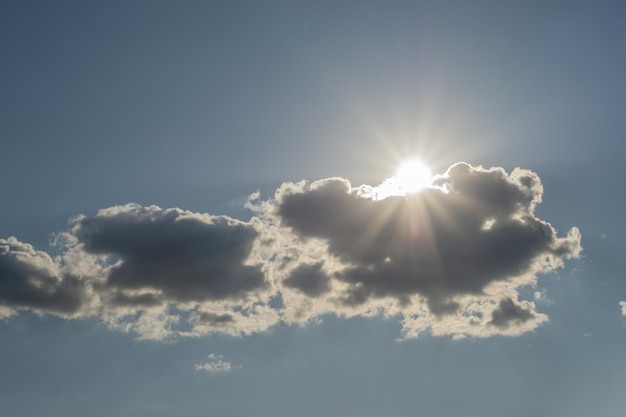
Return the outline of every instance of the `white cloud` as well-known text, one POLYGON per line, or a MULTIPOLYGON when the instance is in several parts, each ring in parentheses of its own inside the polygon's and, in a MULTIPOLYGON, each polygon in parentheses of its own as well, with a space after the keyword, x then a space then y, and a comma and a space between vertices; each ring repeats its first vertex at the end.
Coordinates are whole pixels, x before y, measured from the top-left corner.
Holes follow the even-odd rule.
POLYGON ((197 371, 202 371, 210 373, 225 373, 230 372, 233 368, 232 362, 222 360, 223 356, 212 353, 208 355, 209 361, 199 363, 194 365, 194 369, 197 371))
POLYGON ((622 311, 622 315, 626 316, 626 301, 622 301, 618 304, 621 306, 622 311))
POLYGON ((550 298, 547 293, 548 292, 544 289, 538 289, 538 290, 534 292, 533 296, 535 300, 539 303, 547 305, 551 305, 554 304, 554 299, 550 298))

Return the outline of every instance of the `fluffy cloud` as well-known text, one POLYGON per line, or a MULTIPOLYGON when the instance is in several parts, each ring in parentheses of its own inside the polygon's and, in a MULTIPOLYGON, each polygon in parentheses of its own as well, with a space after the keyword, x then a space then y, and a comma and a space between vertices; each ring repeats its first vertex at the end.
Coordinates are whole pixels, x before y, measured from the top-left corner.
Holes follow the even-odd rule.
MULTIPOLYGON (((331 278, 344 289, 329 311, 337 309, 337 303, 356 308, 372 306, 381 300, 386 311, 425 315, 419 304, 425 301, 428 314, 436 319, 448 315, 467 316, 467 302, 485 298, 498 301, 492 311, 486 313, 493 318, 488 323, 493 333, 530 321, 538 315, 528 305, 525 309, 511 300, 517 299, 516 287, 535 284, 537 273, 550 271, 563 265, 564 259, 578 256, 581 250, 579 230, 574 228, 564 237, 558 237, 556 231, 549 223, 534 216, 534 208, 541 200, 543 189, 538 176, 531 171, 516 169, 509 175, 501 168, 485 169, 460 162, 434 180, 432 187, 408 196, 391 196, 380 200, 371 197, 384 193, 370 187, 353 187, 347 180, 336 178, 309 183, 285 184, 277 193, 271 209, 277 223, 293 232, 305 243, 316 239, 325 249, 328 263, 339 264, 331 278)), ((292 275, 283 282, 294 283, 292 275)), ((327 279, 321 274, 319 281, 327 279)))
POLYGON ((626 301, 622 301, 618 304, 620 304, 622 311, 622 315, 626 316, 626 301))
POLYGON ((112 327, 138 333, 141 338, 160 339, 175 334, 194 336, 216 331, 238 334, 263 330, 279 321, 276 312, 268 312, 266 306, 273 291, 269 282, 259 236, 263 227, 257 220, 244 222, 224 216, 195 213, 175 208, 165 209, 128 204, 101 210, 93 217, 80 216, 72 220, 69 231, 60 236, 66 253, 62 258, 65 270, 87 282, 98 299, 96 314, 112 327))
POLYGON ((517 304, 510 298, 506 298, 501 300, 498 306, 498 308, 492 311, 490 324, 500 328, 507 328, 511 326, 511 324, 518 323, 523 323, 532 319, 536 315, 531 309, 527 309, 517 304))
POLYGON ((548 318, 535 310, 534 303, 519 299, 519 287, 536 284, 537 275, 561 267, 565 259, 580 255, 580 234, 575 227, 561 238, 549 223, 534 216, 534 211, 544 192, 537 174, 517 168, 510 175, 500 168, 485 169, 460 162, 433 180, 432 186, 412 195, 394 195, 383 187, 354 186, 342 178, 283 184, 271 199, 263 200, 256 194, 250 203, 257 216, 246 222, 223 216, 131 204, 101 210, 94 216, 78 216, 57 240, 61 254, 56 259, 12 238, 0 242, 0 311, 9 316, 22 308, 69 317, 95 316, 113 328, 137 333, 140 338, 159 339, 172 335, 197 336, 211 332, 242 334, 262 331, 279 322, 304 323, 329 313, 344 316, 401 316, 404 337, 415 337, 425 329, 436 335, 467 336, 515 335, 532 330, 548 318))
POLYGON ((0 306, 4 307, 0 312, 0 317, 14 315, 19 309, 29 309, 41 313, 46 312, 65 317, 72 317, 78 313, 86 297, 85 289, 81 282, 74 277, 61 275, 58 266, 47 253, 35 250, 31 245, 19 241, 12 236, 7 239, 0 239, 0 306))
POLYGON ((361 303, 370 298, 392 296, 402 300, 413 294, 422 294, 434 299, 468 293, 480 294, 491 282, 511 280, 561 266, 563 258, 577 256, 580 250, 578 229, 573 229, 567 237, 559 238, 550 224, 533 216, 534 205, 541 200, 542 187, 534 173, 518 170, 509 177, 501 170, 485 170, 458 163, 434 183, 441 188, 431 188, 407 197, 399 196, 376 201, 362 195, 362 188, 352 189, 347 181, 339 179, 324 180, 311 184, 303 184, 278 198, 278 215, 282 224, 290 228, 302 238, 321 238, 328 244, 328 252, 350 265, 336 278, 351 285, 346 302, 361 303))
POLYGON ((95 217, 82 217, 75 220, 71 232, 86 253, 104 256, 111 260, 116 260, 106 271, 103 290, 112 292, 111 302, 120 305, 134 304, 147 306, 166 301, 170 302, 239 300, 268 286, 262 266, 250 257, 259 232, 253 223, 246 223, 223 216, 214 216, 188 212, 178 209, 162 209, 156 206, 146 207, 131 204, 100 211, 95 217))

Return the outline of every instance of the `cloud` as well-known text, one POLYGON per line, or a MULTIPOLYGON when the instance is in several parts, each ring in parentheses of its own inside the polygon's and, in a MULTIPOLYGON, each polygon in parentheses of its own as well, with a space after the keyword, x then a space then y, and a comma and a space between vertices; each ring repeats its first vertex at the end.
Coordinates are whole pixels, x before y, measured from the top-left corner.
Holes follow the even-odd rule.
POLYGON ((577 256, 580 250, 577 228, 567 238, 558 238, 552 225, 531 215, 536 203, 540 201, 542 189, 535 174, 518 170, 509 177, 501 170, 486 170, 459 163, 435 182, 442 188, 432 188, 408 197, 390 197, 378 202, 363 196, 345 180, 333 179, 306 184, 278 198, 278 215, 282 224, 290 228, 303 239, 321 238, 328 244, 328 252, 350 265, 337 278, 352 285, 347 302, 359 303, 373 297, 393 296, 402 299, 418 293, 434 298, 471 293, 480 294, 491 282, 508 280, 561 266, 563 258, 577 256))
POLYGON ((69 276, 62 276, 57 265, 47 253, 35 250, 30 244, 21 242, 12 236, 7 239, 0 239, 0 306, 5 307, 0 311, 0 315, 9 316, 15 314, 17 310, 28 309, 41 313, 50 313, 65 317, 71 317, 78 313, 86 297, 85 289, 76 278, 69 276))
POLYGON ((626 301, 622 301, 618 304, 621 306, 622 314, 622 315, 626 316, 626 301))
POLYGON ((96 317, 112 328, 135 333, 143 339, 161 339, 174 335, 194 337, 215 331, 236 335, 263 331, 280 322, 303 324, 331 313, 340 316, 399 316, 403 325, 403 337, 416 337, 426 329, 435 335, 468 336, 516 335, 533 329, 548 319, 536 311, 534 303, 519 299, 519 287, 537 284, 537 275, 563 266, 565 259, 579 257, 581 249, 579 229, 573 228, 563 237, 547 222, 534 216, 535 206, 541 202, 543 190, 539 177, 529 170, 515 169, 510 175, 500 168, 483 169, 460 162, 433 180, 432 185, 418 193, 398 196, 381 186, 352 186, 347 179, 331 178, 313 182, 285 183, 266 201, 256 192, 247 205, 257 214, 246 222, 224 216, 132 204, 103 209, 93 216, 81 215, 71 220, 67 231, 58 234, 56 244, 60 254, 54 258, 12 238, 0 241, 0 313, 10 316, 22 308, 67 317, 96 317))
POLYGON ((233 367, 231 362, 222 360, 223 356, 212 353, 207 356, 211 361, 194 364, 194 369, 197 371, 202 371, 210 373, 223 373, 230 372, 233 367))
POLYGON ((330 291, 330 277, 321 270, 323 263, 319 262, 314 264, 300 264, 299 266, 292 270, 288 277, 283 281, 283 285, 299 290, 304 294, 310 297, 319 297, 330 291))
POLYGON ((261 266, 250 262, 250 255, 258 232, 252 223, 245 223, 223 216, 202 215, 177 209, 164 210, 156 206, 146 207, 131 204, 101 211, 94 217, 83 217, 76 220, 71 231, 87 253, 107 256, 118 261, 106 271, 105 288, 115 294, 111 301, 123 304, 132 303, 150 305, 162 299, 176 302, 237 299, 266 287, 267 283, 261 266), (125 295, 123 291, 147 291, 134 296, 125 295))
POLYGON ((500 328, 507 328, 516 323, 523 323, 533 318, 535 314, 532 310, 525 308, 518 304, 514 303, 512 299, 507 298, 500 301, 497 309, 492 311, 490 324, 500 328))
POLYGON ((263 226, 256 220, 244 222, 229 217, 189 212, 177 208, 163 209, 156 206, 143 207, 133 203, 101 210, 94 217, 79 216, 72 220, 69 231, 62 234, 61 239, 65 252, 62 258, 65 270, 89 283, 98 298, 97 315, 112 327, 138 333, 143 338, 162 338, 175 334, 194 336, 214 331, 220 331, 237 334, 263 330, 278 321, 277 314, 258 314, 272 293, 259 237, 263 226))
POLYGON ((463 310, 459 300, 471 295, 476 299, 488 295, 500 304, 491 323, 496 329, 508 327, 511 322, 520 324, 533 316, 530 311, 512 307, 511 298, 505 292, 520 286, 536 284, 536 274, 550 271, 562 266, 564 259, 577 257, 581 250, 579 230, 574 228, 564 237, 558 237, 556 231, 549 223, 534 216, 534 209, 541 200, 543 188, 537 175, 529 170, 516 169, 509 175, 501 168, 484 169, 459 162, 433 181, 433 187, 407 196, 392 196, 379 200, 370 197, 382 194, 369 186, 353 187, 346 179, 334 178, 309 183, 285 184, 276 194, 272 213, 278 224, 292 231, 305 243, 316 240, 326 247, 327 263, 334 259, 340 266, 333 275, 333 280, 344 287, 340 302, 347 307, 373 306, 376 300, 393 299, 385 308, 389 311, 411 312, 421 302, 426 302, 430 314, 436 316, 456 314, 463 310))

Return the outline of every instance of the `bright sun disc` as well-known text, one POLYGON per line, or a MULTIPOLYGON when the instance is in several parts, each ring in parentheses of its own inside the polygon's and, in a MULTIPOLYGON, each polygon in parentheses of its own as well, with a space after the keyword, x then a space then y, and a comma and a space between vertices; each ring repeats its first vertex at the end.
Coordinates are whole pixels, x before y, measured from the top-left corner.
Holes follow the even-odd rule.
POLYGON ((429 168, 419 160, 414 159, 405 162, 399 167, 394 177, 397 183, 398 187, 407 193, 414 193, 424 188, 430 184, 432 175, 429 168))

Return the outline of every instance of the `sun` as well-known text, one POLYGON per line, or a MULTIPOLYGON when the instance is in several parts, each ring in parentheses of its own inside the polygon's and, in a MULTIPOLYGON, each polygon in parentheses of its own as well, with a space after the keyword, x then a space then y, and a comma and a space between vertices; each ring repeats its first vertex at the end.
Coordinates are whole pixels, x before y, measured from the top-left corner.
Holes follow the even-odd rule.
POLYGON ((407 194, 418 192, 429 185, 432 180, 432 175, 428 166, 418 159, 412 159, 402 163, 398 168, 394 176, 395 181, 399 189, 407 194))
POLYGON ((362 194, 376 200, 381 200, 389 197, 398 196, 402 196, 407 197, 408 195, 417 193, 432 184, 433 178, 430 168, 419 159, 411 159, 403 162, 397 169, 394 175, 386 179, 378 186, 369 188, 362 194))

